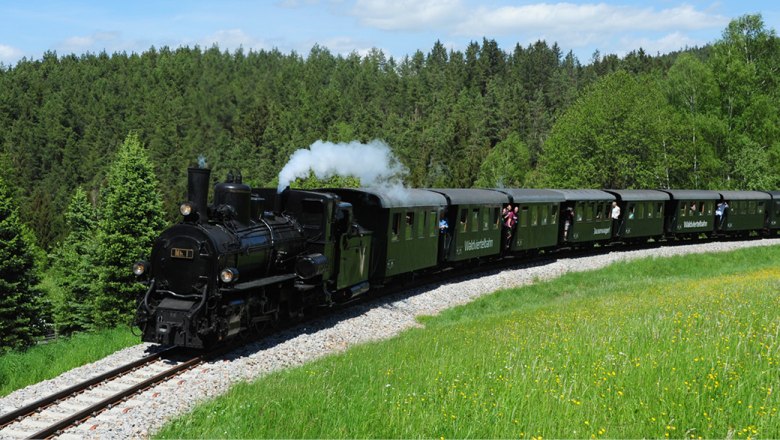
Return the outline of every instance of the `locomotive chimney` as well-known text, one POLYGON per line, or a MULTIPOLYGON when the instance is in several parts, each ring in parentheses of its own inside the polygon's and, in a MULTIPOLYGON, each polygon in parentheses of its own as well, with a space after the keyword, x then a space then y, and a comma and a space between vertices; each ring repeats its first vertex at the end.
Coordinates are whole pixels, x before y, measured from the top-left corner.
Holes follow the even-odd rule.
POLYGON ((187 188, 189 201, 194 203, 199 222, 205 222, 208 217, 207 204, 209 184, 210 169, 204 168, 188 168, 188 183, 187 188))

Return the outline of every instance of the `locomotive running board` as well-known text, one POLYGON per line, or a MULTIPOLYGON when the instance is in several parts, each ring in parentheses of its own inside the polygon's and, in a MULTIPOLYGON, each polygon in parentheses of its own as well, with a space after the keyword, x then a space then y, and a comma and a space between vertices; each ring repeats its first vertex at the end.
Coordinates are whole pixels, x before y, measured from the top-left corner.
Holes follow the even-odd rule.
POLYGON ((288 282, 297 278, 296 274, 286 274, 264 278, 244 283, 239 283, 232 287, 219 289, 223 292, 228 293, 245 291, 280 283, 288 282))

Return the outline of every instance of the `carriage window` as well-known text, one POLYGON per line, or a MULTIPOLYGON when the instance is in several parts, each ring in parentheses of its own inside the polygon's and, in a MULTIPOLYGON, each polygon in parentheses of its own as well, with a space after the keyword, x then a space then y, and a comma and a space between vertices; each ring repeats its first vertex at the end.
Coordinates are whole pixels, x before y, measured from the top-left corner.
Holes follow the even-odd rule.
POLYGON ((550 208, 550 222, 551 224, 555 224, 557 223, 558 211, 558 206, 556 205, 551 205, 550 208))
POLYGON ((603 211, 604 213, 604 204, 602 203, 598 203, 596 207, 595 215, 596 221, 601 220, 602 214, 603 211))
POLYGON ((406 215, 405 235, 406 240, 409 240, 413 238, 414 214, 414 212, 407 212, 406 215))
POLYGON ((747 202, 745 201, 741 201, 740 203, 739 201, 740 210, 740 214, 744 214, 743 215, 747 213, 747 202))
POLYGON ((489 209, 485 208, 483 209, 482 210, 482 218, 483 228, 481 228, 485 231, 489 230, 490 222, 490 213, 489 209))
POLYGON ((544 205, 539 205, 539 207, 538 207, 542 225, 547 225, 548 223, 548 211, 544 205))
POLYGON ((527 227, 528 225, 529 212, 529 207, 528 206, 524 206, 521 208, 519 221, 520 227, 527 227))
POLYGON ((592 221, 593 219, 593 215, 594 203, 591 202, 586 205, 585 210, 586 221, 592 221))
POLYGON ((653 218, 653 208, 652 203, 648 203, 645 205, 646 211, 646 218, 650 219, 653 218))
POLYGON ((659 217, 659 218, 663 216, 663 203, 657 203, 656 206, 657 217, 659 217))
POLYGON ((634 203, 629 203, 627 206, 627 213, 623 215, 626 216, 629 220, 633 220, 635 218, 636 212, 636 204, 634 203))
POLYGON ((472 210, 471 226, 471 230, 472 232, 480 230, 479 229, 479 210, 480 209, 476 208, 472 210))
POLYGON ((536 226, 538 223, 538 210, 536 206, 533 206, 531 210, 531 226, 536 226))
POLYGON ((764 202, 759 201, 757 204, 757 212, 758 214, 762 214, 764 211, 764 202))
POLYGON ((464 208, 460 212, 460 216, 459 220, 461 225, 462 232, 466 232, 467 228, 468 211, 469 210, 464 208))
MULTIPOLYGON (((425 225, 428 220, 427 217, 427 212, 423 212, 421 216, 418 216, 418 221, 417 228, 418 238, 424 238, 425 236, 425 225)), ((433 216, 430 221, 433 222, 433 216)))
POLYGON ((438 216, 436 215, 436 211, 429 211, 428 215, 429 219, 428 228, 430 237, 435 237, 438 225, 438 220, 437 222, 438 216))
POLYGON ((749 201, 748 204, 748 213, 751 214, 756 214, 756 201, 749 201))
POLYGON ((578 221, 582 221, 583 217, 583 213, 584 207, 583 209, 583 204, 579 203, 576 206, 576 220, 578 221))
POLYGON ((687 203, 685 202, 680 202, 679 207, 680 213, 680 217, 684 217, 686 216, 687 208, 687 203))
POLYGON ((398 236, 400 228, 400 223, 401 215, 402 214, 398 213, 393 214, 393 215, 391 234, 391 239, 394 240, 398 240, 398 236))
POLYGON ((644 217, 644 204, 642 203, 638 203, 636 206, 636 218, 639 219, 643 219, 644 217))
POLYGON ((500 209, 497 207, 493 209, 493 229, 498 229, 500 224, 500 209))

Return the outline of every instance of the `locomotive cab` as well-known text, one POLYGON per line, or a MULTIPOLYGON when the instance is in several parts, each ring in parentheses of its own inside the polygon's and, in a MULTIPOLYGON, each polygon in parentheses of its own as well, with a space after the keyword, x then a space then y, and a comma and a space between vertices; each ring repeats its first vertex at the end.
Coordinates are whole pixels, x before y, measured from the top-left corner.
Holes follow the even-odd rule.
POLYGON ((299 258, 296 264, 296 272, 300 279, 298 283, 301 288, 320 290, 325 297, 323 303, 327 304, 349 300, 367 291, 369 287, 368 280, 368 267, 371 245, 371 233, 355 223, 352 205, 341 201, 337 195, 326 192, 293 191, 286 191, 283 202, 285 213, 298 218, 307 238, 307 254, 299 258))

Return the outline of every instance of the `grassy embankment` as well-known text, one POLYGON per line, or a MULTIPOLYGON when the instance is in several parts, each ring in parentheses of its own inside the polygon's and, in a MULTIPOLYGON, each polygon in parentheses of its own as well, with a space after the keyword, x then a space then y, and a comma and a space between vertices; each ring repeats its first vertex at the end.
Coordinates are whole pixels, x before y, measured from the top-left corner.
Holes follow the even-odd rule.
POLYGON ((10 352, 0 356, 0 396, 4 396, 16 390, 41 381, 53 378, 64 372, 85 364, 96 361, 120 349, 140 343, 140 337, 132 335, 128 326, 92 333, 78 334, 68 338, 59 339, 49 343, 35 346, 23 352, 10 352))
POLYGON ((159 436, 178 438, 364 438, 505 438, 509 437, 602 438, 651 437, 655 438, 780 437, 778 353, 780 330, 780 247, 748 249, 727 254, 696 255, 619 264, 595 272, 571 274, 551 282, 501 292, 424 320, 425 328, 410 330, 391 340, 367 345, 294 369, 273 374, 251 384, 239 384, 227 395, 200 406, 195 412, 168 425, 159 436))

